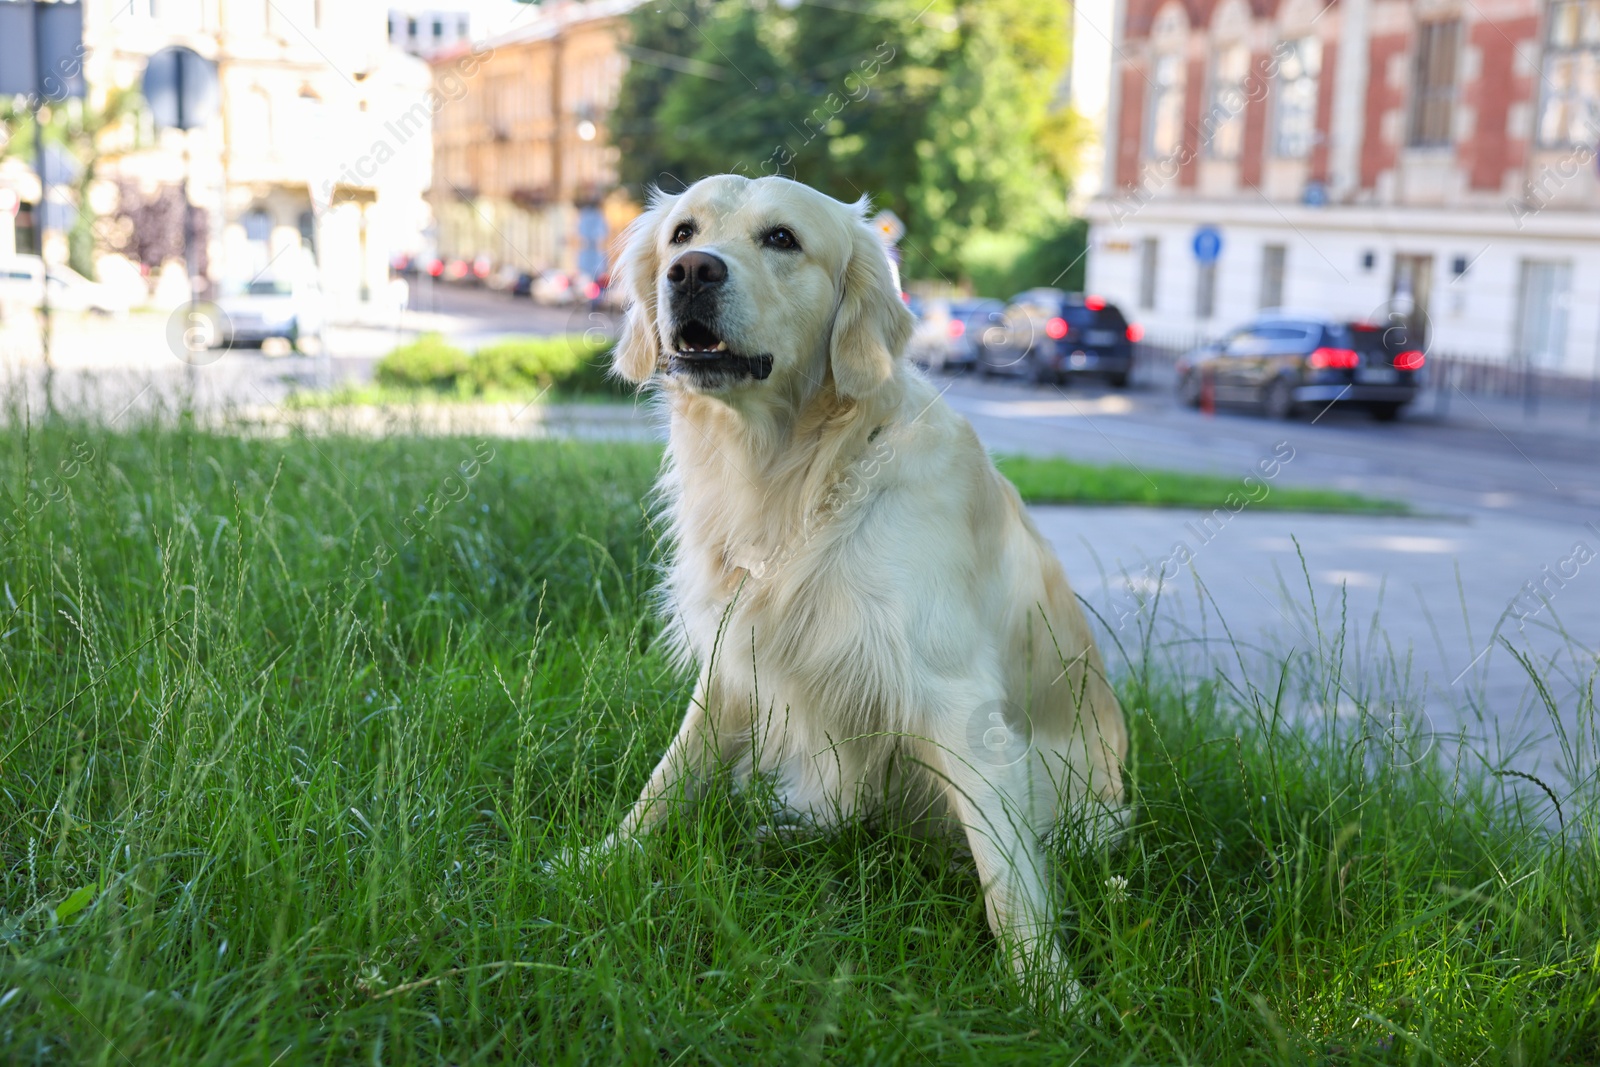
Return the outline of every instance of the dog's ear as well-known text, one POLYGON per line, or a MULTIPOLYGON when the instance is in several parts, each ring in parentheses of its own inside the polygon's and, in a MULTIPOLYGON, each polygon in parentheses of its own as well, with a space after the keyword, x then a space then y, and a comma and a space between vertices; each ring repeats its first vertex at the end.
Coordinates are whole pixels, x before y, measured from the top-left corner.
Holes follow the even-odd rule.
POLYGON ((863 220, 852 223, 853 250, 844 276, 842 297, 831 335, 830 359, 835 385, 842 396, 856 398, 871 392, 891 376, 894 360, 900 356, 911 335, 915 321, 900 296, 899 286, 882 241, 863 220))
POLYGON ((622 251, 613 270, 614 277, 619 281, 628 304, 621 333, 614 350, 614 369, 617 376, 637 384, 646 382, 656 371, 660 355, 656 289, 659 266, 656 244, 657 228, 676 201, 676 197, 663 197, 658 194, 651 202, 650 207, 629 225, 622 236, 622 251))

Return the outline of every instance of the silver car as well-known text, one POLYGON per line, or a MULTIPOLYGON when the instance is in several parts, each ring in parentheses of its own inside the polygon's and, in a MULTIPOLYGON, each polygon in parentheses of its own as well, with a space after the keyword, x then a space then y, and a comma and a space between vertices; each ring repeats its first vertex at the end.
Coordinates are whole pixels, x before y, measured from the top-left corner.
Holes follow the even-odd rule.
POLYGON ((280 278, 256 278, 244 283, 223 287, 223 293, 215 302, 223 314, 215 343, 225 347, 260 344, 273 339, 285 340, 297 348, 303 335, 316 333, 322 326, 320 291, 314 282, 297 282, 280 278))

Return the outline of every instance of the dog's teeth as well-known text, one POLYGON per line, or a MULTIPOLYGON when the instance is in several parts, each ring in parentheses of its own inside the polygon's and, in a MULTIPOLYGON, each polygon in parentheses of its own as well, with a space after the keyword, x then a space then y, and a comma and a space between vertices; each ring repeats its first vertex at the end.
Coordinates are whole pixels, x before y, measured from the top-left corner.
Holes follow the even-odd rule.
POLYGON ((718 352, 726 351, 728 347, 725 342, 719 340, 711 350, 718 352))

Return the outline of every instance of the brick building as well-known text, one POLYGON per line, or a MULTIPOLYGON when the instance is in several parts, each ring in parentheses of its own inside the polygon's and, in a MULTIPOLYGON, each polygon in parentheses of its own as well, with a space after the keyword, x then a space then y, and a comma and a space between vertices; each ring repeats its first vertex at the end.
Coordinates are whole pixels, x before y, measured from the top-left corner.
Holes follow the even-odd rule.
POLYGON ((1104 191, 1091 205, 1089 286, 1128 307, 1159 337, 1219 333, 1266 306, 1289 306, 1377 320, 1401 315, 1426 332, 1432 350, 1581 375, 1600 369, 1600 186, 1595 147, 1600 131, 1600 0, 1125 0, 1115 26, 1104 191), (1220 236, 1220 253, 1208 264, 1197 253, 1196 235, 1204 228, 1220 236))

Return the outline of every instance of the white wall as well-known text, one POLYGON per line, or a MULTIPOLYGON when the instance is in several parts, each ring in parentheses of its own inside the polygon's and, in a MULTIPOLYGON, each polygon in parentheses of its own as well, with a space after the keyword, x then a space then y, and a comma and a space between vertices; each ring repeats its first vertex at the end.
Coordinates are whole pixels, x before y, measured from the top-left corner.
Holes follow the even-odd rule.
POLYGON ((1573 265, 1565 360, 1559 369, 1573 375, 1595 375, 1600 341, 1600 241, 1578 232, 1594 226, 1593 220, 1540 218, 1545 232, 1528 234, 1491 218, 1488 225, 1450 227, 1447 219, 1435 218, 1410 227, 1398 224, 1403 216, 1391 215, 1384 224, 1340 210, 1298 210, 1290 224, 1252 211, 1230 219, 1232 208, 1206 204, 1161 202, 1109 217, 1100 203, 1091 229, 1087 288, 1117 303, 1154 334, 1176 336, 1220 332, 1247 319, 1258 310, 1264 245, 1277 243, 1287 246, 1283 304, 1336 316, 1382 320, 1389 312, 1396 254, 1432 255, 1434 270, 1430 303, 1431 349, 1439 353, 1502 360, 1516 357, 1521 270, 1524 259, 1563 260, 1573 265), (1193 234, 1201 224, 1217 225, 1224 238, 1217 271, 1216 316, 1207 324, 1194 316, 1198 267, 1192 251, 1193 234), (1138 308, 1140 243, 1147 236, 1161 241, 1155 309, 1138 308), (1467 273, 1455 278, 1451 269, 1457 256, 1469 262, 1467 273), (1374 266, 1363 268, 1363 254, 1374 253, 1374 266))

